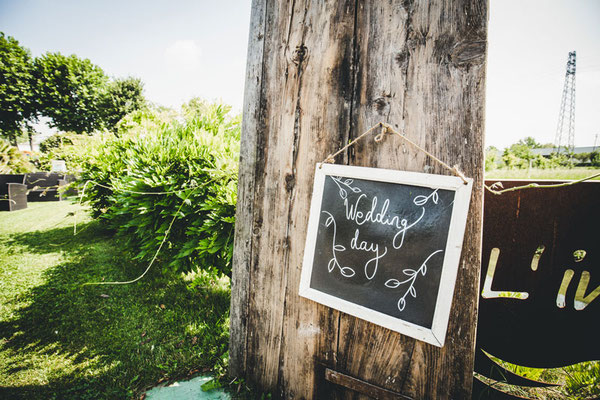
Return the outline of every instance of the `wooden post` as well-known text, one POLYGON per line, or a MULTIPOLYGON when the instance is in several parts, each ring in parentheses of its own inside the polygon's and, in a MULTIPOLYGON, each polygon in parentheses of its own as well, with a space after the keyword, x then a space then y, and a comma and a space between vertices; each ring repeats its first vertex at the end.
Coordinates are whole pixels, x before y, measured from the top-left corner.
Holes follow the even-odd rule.
MULTIPOLYGON (((364 394, 383 393, 417 399, 470 399, 472 379, 481 243, 483 163, 484 82, 487 29, 487 1, 461 0, 364 2, 354 1, 321 2, 302 0, 287 2, 253 1, 245 97, 232 287, 230 366, 232 376, 244 377, 279 398, 362 398, 360 387, 366 384, 364 394), (299 297, 298 292, 315 164, 379 121, 388 123, 450 165, 456 164, 475 181, 445 347, 439 348, 410 338, 299 297)), ((398 138, 389 136, 383 144, 364 139, 337 159, 337 163, 413 171, 450 174, 398 138)))

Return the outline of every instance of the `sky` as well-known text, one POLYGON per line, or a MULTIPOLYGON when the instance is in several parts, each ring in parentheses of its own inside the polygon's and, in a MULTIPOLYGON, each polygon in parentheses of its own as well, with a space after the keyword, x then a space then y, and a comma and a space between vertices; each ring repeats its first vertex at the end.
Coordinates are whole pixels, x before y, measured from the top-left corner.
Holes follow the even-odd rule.
MULTIPOLYGON (((88 58, 112 77, 138 76, 145 84, 145 95, 150 101, 176 108, 196 96, 211 100, 219 100, 232 105, 237 112, 242 108, 251 0, 144 0, 102 0, 92 1, 70 0, 0 0, 0 31, 14 37, 36 57, 48 51, 88 58)), ((490 0, 486 94, 486 144, 502 148, 530 135, 542 143, 552 143, 555 138, 566 65, 569 51, 577 50, 575 146, 591 146, 600 143, 600 0, 490 0)))
POLYGON ((596 133, 600 144, 600 0, 490 0, 490 16, 488 32, 488 54, 486 88, 486 144, 502 148, 530 135, 541 143, 554 143, 556 134, 569 51, 576 51, 576 89, 575 146, 593 146, 596 133))
POLYGON ((114 77, 136 76, 145 83, 145 94, 151 101, 176 108, 196 95, 211 100, 221 99, 241 111, 242 105, 250 14, 250 2, 229 0, 210 1, 204 0, 95 0, 0 0, 0 31, 15 38, 35 56, 50 52, 60 52, 66 55, 75 54, 81 58, 87 58, 102 68, 107 75, 114 77))

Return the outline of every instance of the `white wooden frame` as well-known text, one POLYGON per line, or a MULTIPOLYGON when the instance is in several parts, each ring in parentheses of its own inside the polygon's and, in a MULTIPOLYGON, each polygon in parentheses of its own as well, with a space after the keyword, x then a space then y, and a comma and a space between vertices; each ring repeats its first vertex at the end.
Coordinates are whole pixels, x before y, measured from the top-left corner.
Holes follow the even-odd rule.
POLYGON ((473 181, 467 177, 467 184, 459 177, 440 175, 330 164, 316 164, 313 192, 301 276, 299 294, 304 297, 354 316, 439 347, 444 345, 466 224, 473 181), (321 210, 324 185, 326 176, 344 177, 441 189, 455 191, 455 196, 443 262, 438 295, 431 329, 399 319, 328 294, 310 287, 318 228, 321 210))

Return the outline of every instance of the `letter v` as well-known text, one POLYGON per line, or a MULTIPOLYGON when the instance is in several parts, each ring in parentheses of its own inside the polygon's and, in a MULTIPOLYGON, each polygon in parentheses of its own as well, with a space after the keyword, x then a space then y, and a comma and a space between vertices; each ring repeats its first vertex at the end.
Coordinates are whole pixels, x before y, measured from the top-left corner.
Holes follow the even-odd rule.
POLYGON ((588 295, 586 297, 585 295, 590 279, 590 273, 587 271, 583 271, 576 291, 574 304, 574 308, 579 311, 587 307, 594 299, 600 295, 600 285, 588 295))

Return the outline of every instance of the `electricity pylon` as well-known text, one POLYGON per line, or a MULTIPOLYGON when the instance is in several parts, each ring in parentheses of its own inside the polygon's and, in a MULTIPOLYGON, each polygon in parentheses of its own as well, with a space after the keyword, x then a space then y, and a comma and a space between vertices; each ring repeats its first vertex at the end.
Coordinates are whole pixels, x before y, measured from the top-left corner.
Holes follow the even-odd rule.
POLYGON ((574 149, 575 117, 575 101, 576 87, 575 83, 576 63, 576 52, 574 51, 569 53, 563 90, 559 115, 558 123, 555 140, 555 152, 560 153, 562 148, 564 153, 572 154, 574 149))

